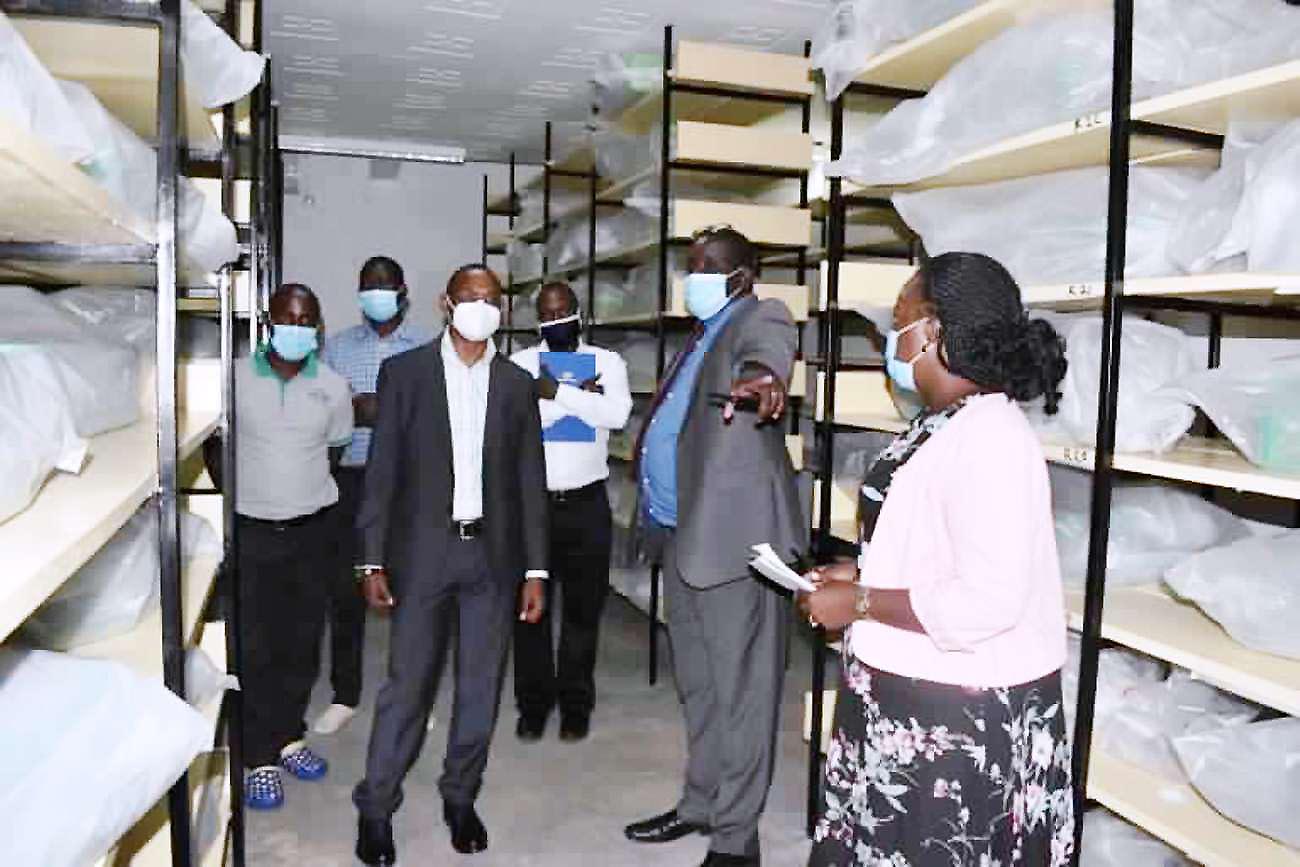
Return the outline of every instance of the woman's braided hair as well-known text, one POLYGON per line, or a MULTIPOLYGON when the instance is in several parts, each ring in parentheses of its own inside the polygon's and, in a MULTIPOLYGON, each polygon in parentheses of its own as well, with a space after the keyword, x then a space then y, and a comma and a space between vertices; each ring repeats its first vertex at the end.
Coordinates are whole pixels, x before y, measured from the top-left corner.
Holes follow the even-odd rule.
POLYGON ((949 370, 985 388, 1005 393, 1018 402, 1044 398, 1046 413, 1056 413, 1061 395, 1058 388, 1066 373, 1065 343, 1053 326, 1043 319, 1030 319, 1023 306, 1020 290, 1011 274, 996 260, 978 253, 951 252, 926 260, 921 267, 922 295, 935 306, 949 370))

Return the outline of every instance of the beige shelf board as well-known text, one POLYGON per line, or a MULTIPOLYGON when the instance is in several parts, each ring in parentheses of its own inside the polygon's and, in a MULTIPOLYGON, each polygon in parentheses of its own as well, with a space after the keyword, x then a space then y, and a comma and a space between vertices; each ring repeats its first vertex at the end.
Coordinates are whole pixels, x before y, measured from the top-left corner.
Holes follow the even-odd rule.
POLYGON ((797 96, 811 96, 814 91, 808 59, 801 56, 766 52, 720 43, 708 43, 680 40, 677 46, 671 75, 676 83, 733 88, 748 92, 797 96))
POLYGON ((811 213, 806 209, 772 205, 707 201, 679 198, 672 201, 671 232, 674 238, 687 239, 695 232, 708 227, 724 224, 731 226, 757 244, 807 246, 811 233, 811 213))
MULTIPOLYGON (((918 189, 989 182, 1108 163, 1110 110, 1102 110, 1005 139, 964 156, 944 173, 918 182, 894 187, 866 188, 846 183, 846 192, 871 192, 884 196, 892 189, 918 189)), ((1213 133, 1224 133, 1229 119, 1292 117, 1300 114, 1300 59, 1133 103, 1132 119, 1181 126, 1213 133)), ((1136 162, 1184 163, 1205 161, 1205 152, 1173 141, 1136 135, 1131 142, 1131 158, 1136 162)))
POLYGON ((1183 852, 1191 859, 1208 867, 1296 867, 1300 864, 1300 852, 1233 823, 1215 810, 1188 785, 1168 782, 1146 771, 1094 749, 1091 754, 1087 792, 1089 797, 1183 852))
POLYGON ((672 155, 674 160, 700 166, 725 166, 793 170, 807 170, 812 163, 813 147, 811 135, 799 132, 787 132, 717 123, 678 121, 674 130, 672 155))
MULTIPOLYGON (((147 141, 157 140, 158 29, 152 27, 119 25, 112 23, 33 17, 16 14, 11 17, 15 26, 41 61, 54 76, 83 83, 111 113, 147 141)), ((181 93, 183 132, 189 148, 213 150, 221 147, 210 115, 195 96, 189 93, 182 82, 181 93)))
POLYGON ((133 213, 77 167, 61 158, 42 141, 0 119, 0 186, 5 192, 5 206, 0 212, 0 240, 11 241, 131 245, 154 243, 154 223, 133 213))
POLYGON ((948 72, 953 65, 990 40, 1016 24, 1019 16, 1035 7, 1046 5, 1042 0, 988 0, 945 22, 881 52, 872 59, 857 79, 861 82, 920 90, 927 90, 948 72))
MULTIPOLYGON (((902 288, 917 270, 916 265, 844 261, 839 264, 838 305, 840 309, 848 309, 857 306, 892 308, 902 288)), ((825 294, 829 285, 829 262, 823 260, 820 264, 821 273, 819 307, 823 310, 828 309, 825 294)))
MULTIPOLYGON (((1272 496, 1284 499, 1300 499, 1300 475, 1284 475, 1250 464, 1229 442, 1188 435, 1163 456, 1145 453, 1116 453, 1113 467, 1122 471, 1147 476, 1272 496)), ((896 432, 906 429, 906 423, 888 411, 869 409, 861 411, 850 408, 835 414, 835 423, 869 429, 896 432)), ((1090 446, 1060 443, 1045 438, 1042 443, 1045 456, 1051 462, 1089 471, 1095 467, 1096 450, 1090 446)), ((837 404, 841 392, 837 387, 837 404)))
POLYGON ((654 313, 647 313, 623 316, 609 317, 593 321, 593 325, 605 327, 633 327, 654 325, 659 319, 661 315, 654 313))
MULTIPOLYGON (((1300 274, 1234 272, 1127 279, 1122 289, 1126 296, 1182 296, 1217 297, 1227 300, 1244 300, 1268 302, 1275 295, 1281 299, 1300 294, 1300 274)), ((1103 280, 1073 283, 1024 287, 1024 301, 1031 306, 1095 306, 1104 298, 1105 284, 1103 280)))
MULTIPOLYGON (((1188 669, 1201 678, 1237 695, 1294 716, 1300 716, 1300 661, 1252 650, 1235 641, 1217 624, 1192 604, 1179 601, 1157 584, 1111 588, 1106 593, 1102 632, 1103 637, 1188 669)), ((1066 598, 1071 628, 1082 629, 1083 595, 1080 591, 1067 589, 1066 598)))
MULTIPOLYGON (((152 418, 145 418, 132 425, 91 439, 89 460, 80 475, 54 473, 30 506, 0 525, 0 551, 6 567, 0 573, 0 640, 9 635, 124 524, 157 486, 156 425, 152 418)), ((180 423, 180 457, 189 456, 217 426, 217 412, 185 414, 180 423)))

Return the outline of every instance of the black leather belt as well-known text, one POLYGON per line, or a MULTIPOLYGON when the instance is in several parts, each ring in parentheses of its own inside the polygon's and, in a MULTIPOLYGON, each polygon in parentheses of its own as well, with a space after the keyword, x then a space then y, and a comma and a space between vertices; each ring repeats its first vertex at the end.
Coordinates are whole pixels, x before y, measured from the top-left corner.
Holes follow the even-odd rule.
POLYGON ((462 542, 475 539, 482 535, 484 528, 484 522, 482 518, 469 521, 462 521, 452 520, 450 528, 462 542))
POLYGON ((281 530, 303 526, 323 516, 331 510, 333 506, 327 506, 317 511, 309 514, 285 519, 261 519, 237 513, 237 519, 242 522, 277 530, 281 530))
POLYGON ((549 491, 549 497, 553 503, 560 503, 587 498, 603 491, 605 484, 603 479, 578 488, 561 491, 549 491))

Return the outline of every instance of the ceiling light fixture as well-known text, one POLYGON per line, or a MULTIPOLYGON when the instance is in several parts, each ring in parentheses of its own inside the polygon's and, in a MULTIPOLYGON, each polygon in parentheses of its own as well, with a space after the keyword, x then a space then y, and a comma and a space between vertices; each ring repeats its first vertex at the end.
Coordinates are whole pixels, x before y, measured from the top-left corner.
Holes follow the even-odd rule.
POLYGON ((466 158, 466 148, 456 146, 423 144, 414 142, 334 137, 323 137, 286 134, 281 134, 278 139, 281 152, 406 161, 458 164, 464 163, 466 158))

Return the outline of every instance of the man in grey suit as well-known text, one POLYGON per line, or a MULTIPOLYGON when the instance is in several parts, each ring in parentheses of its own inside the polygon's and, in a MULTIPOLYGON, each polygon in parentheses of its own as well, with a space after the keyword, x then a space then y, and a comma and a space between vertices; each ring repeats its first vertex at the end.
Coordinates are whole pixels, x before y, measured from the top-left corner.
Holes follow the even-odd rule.
POLYGON ((758 825, 772 775, 790 604, 788 598, 755 578, 749 570, 750 546, 769 541, 778 552, 804 548, 804 521, 781 425, 797 341, 796 329, 787 309, 780 301, 761 301, 752 295, 758 260, 754 246, 740 233, 725 227, 702 232, 690 250, 685 303, 698 322, 690 342, 676 358, 654 402, 637 453, 643 524, 649 536, 661 540, 666 607, 676 680, 688 731, 688 757, 683 793, 674 811, 627 826, 627 838, 644 843, 668 842, 698 831, 710 835, 710 850, 702 866, 759 865, 758 825))
POLYGON ((440 340, 387 359, 378 375, 379 412, 374 428, 358 518, 362 549, 358 575, 371 606, 392 613, 388 674, 378 698, 364 779, 353 793, 360 814, 357 855, 365 865, 392 865, 396 859, 390 818, 402 801, 401 783, 421 750, 444 651, 457 622, 454 707, 440 788, 453 848, 466 854, 487 848, 487 833, 474 809, 496 720, 501 682, 513 617, 536 623, 542 614, 549 542, 545 469, 537 394, 532 377, 496 352, 492 339, 500 323, 501 286, 490 269, 475 263, 454 272, 443 299, 450 324, 440 340))

